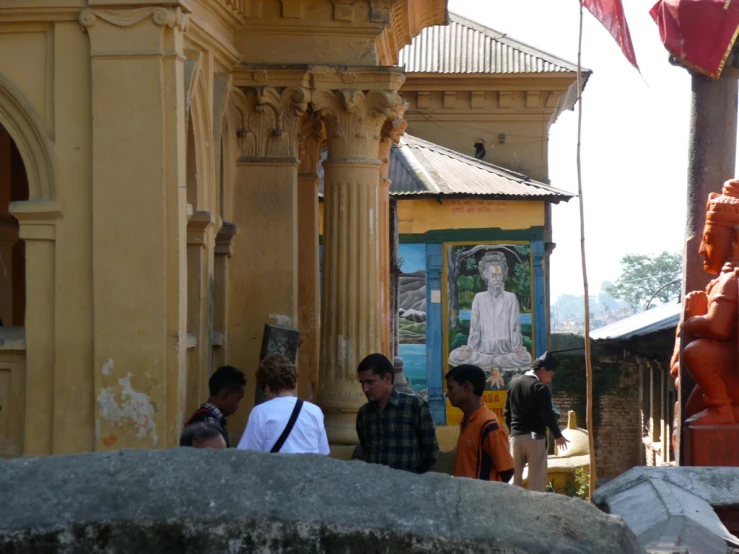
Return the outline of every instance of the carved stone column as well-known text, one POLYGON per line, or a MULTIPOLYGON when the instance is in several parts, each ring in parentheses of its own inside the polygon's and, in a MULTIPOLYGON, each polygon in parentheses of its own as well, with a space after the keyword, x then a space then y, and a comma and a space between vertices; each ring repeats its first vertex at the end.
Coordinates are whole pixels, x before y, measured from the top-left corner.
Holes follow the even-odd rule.
POLYGON ((301 345, 298 352, 298 366, 299 372, 298 389, 299 397, 309 399, 314 397, 318 383, 319 341, 318 333, 320 314, 320 290, 318 196, 319 179, 317 172, 322 150, 326 143, 326 131, 322 120, 316 116, 305 120, 302 130, 300 148, 300 165, 298 181, 298 328, 301 334, 301 345))
POLYGON ((33 393, 25 403, 25 425, 23 455, 29 457, 54 454, 64 449, 58 443, 57 429, 59 420, 56 403, 55 380, 55 321, 56 261, 56 225, 61 216, 59 205, 54 201, 38 202, 17 202, 12 207, 12 213, 20 223, 19 237, 26 242, 26 264, 27 272, 38 277, 27 281, 25 333, 26 345, 26 368, 25 390, 33 393))
POLYGON ((356 444, 355 418, 357 409, 366 401, 356 378, 357 365, 365 355, 383 350, 382 326, 383 301, 381 290, 381 227, 380 174, 379 145, 383 126, 388 119, 396 119, 403 102, 398 93, 380 90, 340 89, 314 92, 313 108, 324 117, 328 136, 328 158, 324 165, 324 204, 325 208, 321 316, 319 401, 324 411, 326 428, 330 442, 337 444, 356 444))
POLYGON ((211 339, 213 347, 213 360, 212 365, 214 369, 227 363, 228 355, 228 345, 229 296, 229 267, 232 250, 231 243, 238 230, 235 224, 224 222, 216 237, 214 256, 214 281, 213 304, 213 335, 211 339))
POLYGON ((187 315, 186 230, 184 35, 189 19, 181 7, 150 6, 133 9, 84 9, 78 19, 90 36, 92 132, 92 262, 94 318, 95 450, 127 448, 163 448, 177 445, 184 411, 186 324, 187 315))
POLYGON ((208 379, 212 373, 211 340, 212 319, 213 315, 212 296, 213 282, 212 253, 214 249, 214 218, 212 212, 196 209, 189 219, 187 225, 187 329, 196 339, 194 347, 187 354, 193 363, 188 363, 185 403, 185 414, 193 413, 208 395, 208 379))
POLYGON ((395 314, 392 313, 391 290, 391 268, 390 203, 390 189, 391 181, 389 177, 391 146, 398 142, 409 124, 402 118, 409 105, 404 101, 398 110, 398 118, 386 121, 382 130, 379 151, 379 156, 381 163, 381 175, 379 191, 380 209, 380 253, 382 313, 382 351, 388 358, 393 359, 392 321, 395 314))
MULTIPOLYGON (((264 325, 268 323, 295 327, 298 322, 298 221, 297 213, 298 136, 309 99, 309 90, 301 87, 248 86, 233 91, 234 107, 240 115, 240 127, 238 131, 239 153, 236 184, 233 196, 234 222, 240 231, 233 244, 232 268, 230 344, 229 361, 251 376, 258 366, 264 325)), ((255 396, 248 394, 244 407, 236 414, 234 428, 241 429, 255 396)), ((267 76, 254 71, 259 80, 265 80, 267 76)))

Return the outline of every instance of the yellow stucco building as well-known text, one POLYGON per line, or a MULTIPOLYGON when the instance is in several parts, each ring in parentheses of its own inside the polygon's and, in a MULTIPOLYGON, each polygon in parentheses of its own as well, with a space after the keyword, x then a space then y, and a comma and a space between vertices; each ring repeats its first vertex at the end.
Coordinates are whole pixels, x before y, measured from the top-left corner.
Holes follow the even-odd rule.
MULTIPOLYGON (((4 0, 0 5, 0 250, 0 319, 0 456, 28 456, 126 448, 161 448, 176 445, 184 417, 205 398, 207 379, 214 367, 226 361, 254 374, 265 322, 297 325, 306 340, 301 352, 303 394, 317 386, 330 437, 338 443, 352 441, 354 411, 364 401, 351 376, 361 353, 389 348, 383 330, 383 286, 389 266, 377 263, 387 210, 387 189, 381 186, 381 151, 397 138, 405 106, 398 92, 405 79, 397 52, 425 27, 447 22, 446 0, 4 0), (318 220, 316 164, 324 144, 328 147, 324 249, 332 254, 324 270, 322 294, 326 308, 318 342, 318 220)), ((251 390, 234 428, 242 427, 254 396, 251 390)))
MULTIPOLYGON (((488 384, 482 400, 502 418, 508 384, 548 348, 548 286, 549 260, 553 247, 551 204, 571 199, 572 195, 549 183, 549 130, 563 112, 572 109, 577 98, 577 66, 469 19, 450 12, 448 25, 428 27, 400 52, 399 59, 406 71, 406 81, 400 93, 409 105, 404 115, 408 131, 390 151, 388 175, 399 246, 394 274, 399 274, 395 354, 404 361, 404 373, 413 389, 428 399, 437 424, 457 424, 462 413, 444 401, 444 376, 451 366, 460 364, 459 347, 477 348, 476 362, 487 372, 488 384), (482 259, 491 253, 506 265, 505 290, 515 295, 519 311, 506 319, 517 323, 510 339, 527 352, 513 361, 490 360, 482 351, 472 315, 474 296, 487 290, 479 269, 482 259)), ((455 445, 457 428, 439 433, 454 440, 443 441, 442 448, 455 445)), ((584 69, 583 83, 591 73, 584 69)), ((489 330, 501 324, 490 322, 489 330)))

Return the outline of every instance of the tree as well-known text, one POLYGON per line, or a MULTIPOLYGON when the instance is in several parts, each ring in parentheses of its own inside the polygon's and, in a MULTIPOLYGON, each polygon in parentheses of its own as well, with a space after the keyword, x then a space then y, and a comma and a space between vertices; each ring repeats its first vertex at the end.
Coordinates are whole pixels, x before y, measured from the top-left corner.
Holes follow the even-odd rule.
POLYGON ((640 307, 644 308, 652 296, 663 303, 678 299, 680 294, 679 279, 681 275, 682 258, 680 254, 664 251, 660 254, 653 257, 645 255, 627 254, 621 259, 621 274, 615 285, 606 290, 614 297, 622 299, 630 304, 634 308, 640 307), (666 286, 673 281, 672 285, 666 286))

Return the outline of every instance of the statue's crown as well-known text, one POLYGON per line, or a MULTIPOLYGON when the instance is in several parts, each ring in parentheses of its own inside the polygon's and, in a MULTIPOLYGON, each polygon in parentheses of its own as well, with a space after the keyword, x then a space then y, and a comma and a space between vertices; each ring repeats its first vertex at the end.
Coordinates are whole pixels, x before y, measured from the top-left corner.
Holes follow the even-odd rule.
POLYGON ((739 180, 729 180, 724 183, 721 194, 714 193, 710 193, 707 204, 706 221, 714 224, 731 226, 739 224, 739 180))

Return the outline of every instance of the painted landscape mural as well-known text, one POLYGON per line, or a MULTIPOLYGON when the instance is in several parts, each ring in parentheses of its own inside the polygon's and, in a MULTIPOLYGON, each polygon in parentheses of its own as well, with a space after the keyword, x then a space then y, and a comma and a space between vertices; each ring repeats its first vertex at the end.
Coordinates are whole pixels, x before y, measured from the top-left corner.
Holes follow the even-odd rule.
POLYGON ((399 263, 402 273, 399 279, 398 299, 399 321, 399 354, 404 362, 404 374, 409 378, 413 390, 427 397, 426 332, 426 285, 425 244, 400 244, 399 249, 399 263))
POLYGON ((531 366, 533 350, 531 250, 529 243, 519 244, 445 244, 447 320, 445 331, 447 350, 446 367, 472 363, 482 368, 487 373, 487 385, 483 401, 501 417, 509 382, 531 366))

